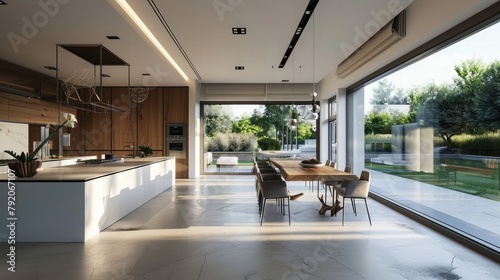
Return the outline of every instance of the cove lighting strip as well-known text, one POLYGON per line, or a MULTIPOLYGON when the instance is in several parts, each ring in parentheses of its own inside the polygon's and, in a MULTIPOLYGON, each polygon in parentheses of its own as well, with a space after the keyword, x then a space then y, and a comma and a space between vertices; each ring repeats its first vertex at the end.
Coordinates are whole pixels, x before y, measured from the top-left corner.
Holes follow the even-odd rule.
POLYGON ((160 52, 171 64, 186 81, 190 80, 187 76, 162 45, 148 28, 127 2, 126 0, 115 0, 120 6, 134 22, 148 38, 160 52))

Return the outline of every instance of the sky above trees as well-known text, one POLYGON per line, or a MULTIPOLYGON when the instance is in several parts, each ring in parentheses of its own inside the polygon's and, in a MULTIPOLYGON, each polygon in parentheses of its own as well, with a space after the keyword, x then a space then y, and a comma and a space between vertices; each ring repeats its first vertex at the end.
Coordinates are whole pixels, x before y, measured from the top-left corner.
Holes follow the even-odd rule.
MULTIPOLYGON (((500 23, 495 24, 464 39, 405 68, 383 78, 388 79, 396 88, 408 89, 413 87, 425 85, 431 82, 438 84, 446 83, 451 85, 454 77, 457 77, 454 67, 467 60, 476 59, 482 60, 486 65, 496 60, 500 60, 500 23)), ((377 81, 365 87, 365 113, 371 110, 370 100, 373 94, 373 90, 377 85, 377 81)))

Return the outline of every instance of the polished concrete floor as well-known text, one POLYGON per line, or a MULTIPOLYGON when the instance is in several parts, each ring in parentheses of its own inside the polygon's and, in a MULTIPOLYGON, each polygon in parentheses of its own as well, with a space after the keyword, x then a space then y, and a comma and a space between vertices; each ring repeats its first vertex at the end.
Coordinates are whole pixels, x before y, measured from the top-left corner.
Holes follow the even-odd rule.
POLYGON ((371 199, 368 202, 373 223, 370 227, 363 202, 358 203, 358 217, 354 215, 349 205, 346 209, 346 226, 341 226, 341 216, 318 215, 320 205, 315 192, 308 191, 303 182, 288 183, 292 193, 305 192, 304 196, 291 202, 292 224, 288 226, 288 218, 281 216, 273 201, 267 206, 263 227, 259 226, 259 221, 253 176, 208 175, 195 179, 178 180, 175 186, 161 194, 85 243, 25 243, 16 245, 16 273, 7 270, 8 244, 0 244, 0 279, 85 279, 89 280, 140 279, 231 279, 461 279, 477 280, 499 279, 500 271, 499 263, 484 257, 460 244, 437 233, 371 199))

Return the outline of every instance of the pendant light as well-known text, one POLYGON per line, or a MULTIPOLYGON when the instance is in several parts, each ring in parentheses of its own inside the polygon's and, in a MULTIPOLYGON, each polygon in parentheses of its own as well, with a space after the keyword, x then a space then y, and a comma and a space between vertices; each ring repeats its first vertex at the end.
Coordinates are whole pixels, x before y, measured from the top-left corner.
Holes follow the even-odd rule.
POLYGON ((314 25, 315 21, 314 18, 314 14, 312 15, 313 19, 313 23, 312 21, 313 26, 312 43, 312 57, 313 55, 312 62, 312 74, 313 78, 312 85, 313 91, 311 95, 312 95, 312 111, 314 119, 317 120, 319 117, 320 107, 316 102, 317 93, 315 90, 315 81, 314 77, 315 77, 314 73, 315 67, 315 61, 314 50, 315 52, 314 43, 314 25))

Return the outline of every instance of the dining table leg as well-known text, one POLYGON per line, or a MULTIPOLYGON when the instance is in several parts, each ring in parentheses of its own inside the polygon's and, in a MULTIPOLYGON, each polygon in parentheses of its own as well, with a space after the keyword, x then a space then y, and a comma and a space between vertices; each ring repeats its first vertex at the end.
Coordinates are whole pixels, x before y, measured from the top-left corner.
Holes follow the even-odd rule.
POLYGON ((319 211, 319 214, 324 215, 329 209, 331 212, 331 216, 336 216, 336 215, 339 211, 343 209, 343 207, 340 202, 340 201, 337 196, 332 195, 332 199, 333 205, 328 205, 325 200, 322 194, 319 198, 318 196, 318 198, 322 204, 322 205, 319 211))

